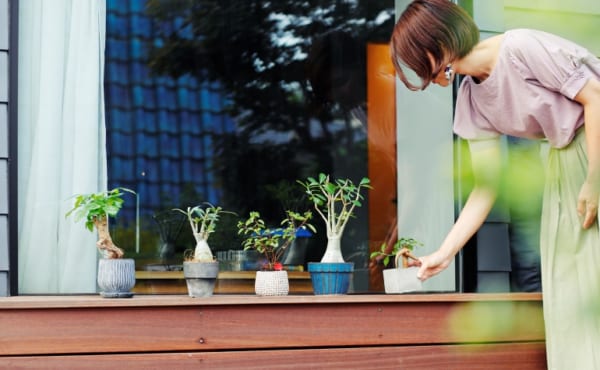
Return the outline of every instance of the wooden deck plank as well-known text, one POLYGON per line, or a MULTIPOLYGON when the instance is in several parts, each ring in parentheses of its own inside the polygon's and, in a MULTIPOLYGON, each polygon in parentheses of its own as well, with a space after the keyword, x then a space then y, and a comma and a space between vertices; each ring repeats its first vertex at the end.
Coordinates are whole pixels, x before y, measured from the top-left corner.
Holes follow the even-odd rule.
POLYGON ((209 298, 191 298, 186 295, 137 295, 130 299, 109 299, 103 298, 96 294, 90 295, 64 296, 28 296, 0 297, 0 311, 4 309, 37 309, 91 307, 129 307, 184 306, 237 305, 296 304, 316 304, 379 303, 444 302, 448 303, 459 302, 536 302, 541 303, 542 297, 541 293, 455 293, 425 294, 377 294, 319 295, 292 295, 277 297, 259 297, 255 295, 216 294, 209 298))
POLYGON ((135 354, 22 357, 0 357, 0 368, 36 369, 76 369, 80 370, 104 368, 122 369, 125 363, 128 370, 165 369, 209 369, 232 370, 245 369, 252 370, 293 368, 314 369, 396 369, 411 370, 452 369, 489 370, 527 370, 546 369, 544 343, 511 343, 509 344, 480 345, 410 346, 393 346, 350 348, 270 350, 258 351, 198 352, 135 354))
POLYGON ((424 294, 416 295, 297 296, 273 297, 239 296, 216 296, 206 299, 196 299, 184 296, 138 296, 131 299, 103 299, 96 296, 72 297, 17 297, 0 299, 0 356, 57 354, 170 352, 175 351, 215 351, 358 347, 364 346, 496 343, 543 341, 544 337, 540 295, 532 294, 503 295, 424 294))

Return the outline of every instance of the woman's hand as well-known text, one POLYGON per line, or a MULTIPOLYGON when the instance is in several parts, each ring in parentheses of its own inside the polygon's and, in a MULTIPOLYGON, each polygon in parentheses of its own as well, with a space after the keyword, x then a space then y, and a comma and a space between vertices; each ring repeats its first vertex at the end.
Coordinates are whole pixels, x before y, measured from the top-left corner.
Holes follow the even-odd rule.
POLYGON ((589 181, 585 181, 581 188, 578 198, 577 206, 577 210, 578 214, 582 220, 582 225, 585 230, 591 226, 592 226, 597 217, 598 207, 598 203, 600 195, 599 190, 599 186, 591 183, 589 181))
POLYGON ((408 266, 419 266, 420 268, 417 274, 417 276, 420 280, 424 281, 436 275, 448 267, 452 260, 452 257, 445 257, 439 250, 427 256, 421 257, 416 261, 410 261, 408 266))

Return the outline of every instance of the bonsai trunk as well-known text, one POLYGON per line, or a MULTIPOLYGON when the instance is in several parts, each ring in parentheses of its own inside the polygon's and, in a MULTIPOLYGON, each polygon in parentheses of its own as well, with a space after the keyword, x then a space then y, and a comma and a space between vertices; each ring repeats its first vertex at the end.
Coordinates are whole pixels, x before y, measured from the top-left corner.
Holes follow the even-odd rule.
POLYGON ((401 267, 399 265, 399 258, 401 258, 402 264, 402 268, 408 268, 409 266, 409 258, 410 258, 416 261, 420 261, 416 257, 412 255, 411 250, 405 247, 398 252, 398 253, 395 260, 396 266, 397 268, 401 267))
POLYGON ((214 260, 212 253, 206 239, 202 238, 198 235, 195 235, 197 244, 196 245, 194 253, 194 261, 211 262, 214 260))
POLYGON ((122 249, 116 246, 113 242, 110 235, 108 225, 108 220, 106 216, 104 217, 95 218, 94 224, 98 232, 98 240, 97 245, 99 249, 105 252, 105 256, 110 259, 123 257, 124 253, 122 249))
POLYGON ((328 243, 324 255, 320 262, 329 263, 341 263, 345 262, 342 255, 341 250, 341 237, 337 236, 328 236, 328 243))

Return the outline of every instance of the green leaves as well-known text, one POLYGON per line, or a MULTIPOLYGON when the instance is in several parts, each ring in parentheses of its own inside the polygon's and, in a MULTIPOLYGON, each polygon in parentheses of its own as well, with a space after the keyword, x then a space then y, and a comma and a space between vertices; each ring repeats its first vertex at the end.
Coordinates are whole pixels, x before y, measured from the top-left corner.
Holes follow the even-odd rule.
POLYGON ((207 241, 209 237, 215 230, 221 214, 226 213, 235 214, 235 213, 223 210, 222 207, 215 206, 208 202, 204 202, 203 204, 192 207, 188 207, 186 211, 178 208, 172 209, 187 216, 189 222, 195 237, 207 241))
POLYGON ((392 249, 389 253, 386 253, 387 245, 384 243, 382 243, 379 250, 373 251, 370 255, 370 260, 378 256, 385 256, 382 260, 384 267, 388 265, 391 257, 392 257, 399 253, 401 249, 405 248, 409 250, 413 251, 415 247, 423 246, 423 243, 415 239, 411 238, 402 237, 397 240, 392 249))
POLYGON ((320 173, 317 181, 314 177, 309 177, 304 181, 297 181, 304 189, 310 201, 312 201, 319 215, 325 220, 329 234, 341 234, 349 218, 353 217, 353 212, 355 207, 361 207, 364 197, 361 193, 361 189, 371 189, 370 180, 366 177, 361 179, 358 185, 354 184, 350 179, 336 179, 331 181, 329 175, 320 173))
POLYGON ((336 185, 328 182, 324 184, 323 183, 323 187, 328 194, 333 195, 334 195, 337 189, 336 185))
POLYGON ((76 195, 73 208, 66 213, 65 217, 69 217, 73 213, 75 223, 85 218, 86 221, 85 226, 88 230, 93 231, 95 220, 107 217, 116 217, 123 205, 124 201, 122 198, 124 192, 136 193, 130 189, 119 187, 108 191, 81 195, 76 195))
POLYGON ((272 268, 279 260, 285 250, 296 238, 297 230, 307 228, 316 234, 316 229, 309 222, 313 214, 309 211, 303 213, 299 213, 288 210, 285 217, 281 222, 279 228, 269 228, 261 217, 259 212, 253 211, 249 213, 249 218, 238 222, 238 234, 246 237, 242 243, 244 250, 253 249, 264 255, 268 262, 268 265, 272 268))

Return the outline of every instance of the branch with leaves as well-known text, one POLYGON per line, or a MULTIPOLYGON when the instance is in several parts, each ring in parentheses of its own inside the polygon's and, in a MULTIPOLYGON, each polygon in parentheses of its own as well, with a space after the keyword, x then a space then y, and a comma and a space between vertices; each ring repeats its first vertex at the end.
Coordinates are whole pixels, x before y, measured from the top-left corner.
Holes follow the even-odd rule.
POLYGON ((416 259, 410 252, 414 251, 415 247, 423 246, 423 243, 415 239, 402 237, 397 240, 393 247, 391 251, 387 252, 388 247, 386 243, 384 243, 380 246, 380 250, 377 250, 371 253, 370 257, 371 259, 375 258, 379 256, 383 256, 383 263, 385 267, 389 264, 390 258, 396 256, 396 262, 399 254, 403 260, 403 267, 407 267, 408 263, 408 258, 416 259))
POLYGON ((186 260, 201 261, 213 261, 214 257, 208 244, 209 237, 216 229, 216 227, 222 213, 228 213, 235 214, 235 213, 223 210, 222 207, 212 205, 211 203, 206 202, 204 203, 193 207, 189 207, 185 210, 177 208, 172 210, 182 213, 187 216, 196 244, 193 255, 188 257, 188 253, 186 253, 186 260))
POLYGON ((268 228, 258 212, 250 212, 249 218, 238 222, 238 234, 245 236, 243 243, 244 250, 254 249, 265 256, 267 263, 264 269, 269 270, 280 270, 284 267, 280 264, 280 259, 285 251, 292 243, 296 239, 298 230, 307 228, 313 232, 317 231, 309 222, 313 214, 309 211, 303 213, 299 213, 288 210, 286 213, 286 217, 281 223, 279 228, 268 228))
POLYGON ((357 186, 350 179, 338 179, 331 181, 330 176, 320 173, 317 179, 310 177, 304 182, 298 181, 304 188, 307 195, 314 205, 315 210, 322 217, 326 224, 327 232, 327 237, 341 238, 345 227, 348 221, 353 216, 354 208, 362 206, 361 202, 364 198, 360 191, 364 188, 371 189, 369 178, 362 178, 357 186))
POLYGON ((124 201, 122 197, 125 191, 136 195, 135 191, 125 188, 119 187, 111 190, 88 194, 76 195, 74 205, 72 209, 66 213, 65 217, 69 217, 73 213, 75 223, 85 218, 85 226, 90 232, 96 228, 98 235, 97 248, 108 258, 119 258, 123 257, 124 253, 122 249, 116 246, 112 240, 109 230, 108 221, 109 217, 116 217, 123 205, 124 201))

